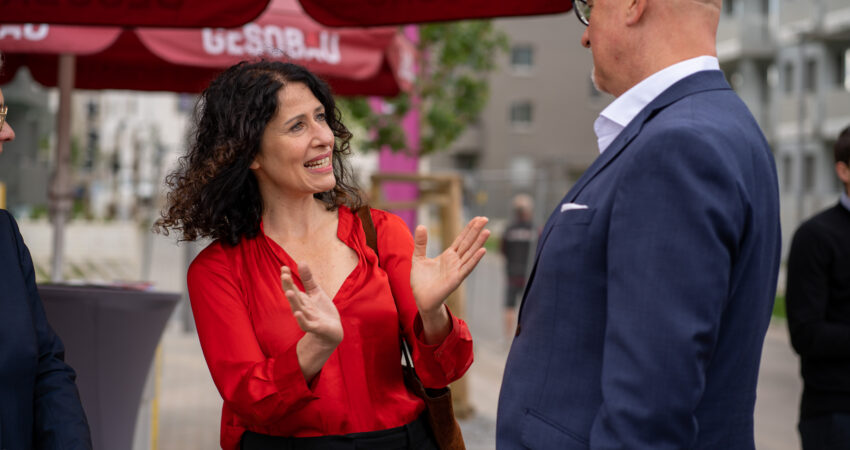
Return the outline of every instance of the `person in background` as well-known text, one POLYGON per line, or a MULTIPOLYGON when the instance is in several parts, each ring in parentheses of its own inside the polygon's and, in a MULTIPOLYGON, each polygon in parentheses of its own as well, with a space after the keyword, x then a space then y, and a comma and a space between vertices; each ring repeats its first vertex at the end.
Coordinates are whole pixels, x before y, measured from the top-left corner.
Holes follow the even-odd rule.
POLYGON ((533 202, 530 196, 523 194, 518 194, 513 199, 513 218, 503 233, 501 241, 501 251, 505 258, 506 278, 506 292, 503 317, 505 338, 508 339, 513 336, 516 323, 516 306, 522 295, 527 281, 528 269, 528 262, 532 246, 536 238, 532 222, 533 202))
POLYGON ((850 450, 850 126, 841 132, 834 147, 835 169, 843 187, 838 204, 805 221, 794 234, 787 262, 786 308, 792 345, 800 357, 801 372, 804 384, 799 413, 799 430, 803 450, 850 450))
POLYGON ((497 415, 497 448, 502 449, 710 449, 741 450, 754 448, 753 417, 760 357, 773 306, 781 252, 778 185, 772 153, 756 121, 721 73, 715 47, 722 0, 573 0, 573 6, 585 29, 580 42, 593 53, 592 79, 599 90, 617 97, 594 122, 600 154, 554 210, 542 232, 504 374, 497 415))
POLYGON ((367 244, 363 224, 354 211, 364 206, 347 164, 351 134, 343 124, 328 85, 312 73, 297 64, 263 61, 237 64, 220 74, 203 93, 196 112, 196 136, 178 171, 170 177, 169 204, 158 226, 178 230, 187 241, 206 236, 214 240, 192 263, 188 272, 188 289, 201 346, 214 382, 222 397, 221 446, 227 450, 372 448, 376 449, 436 449, 436 443, 423 412, 426 404, 404 385, 401 363, 400 337, 410 345, 416 372, 426 388, 441 388, 462 376, 473 361, 472 340, 466 323, 451 314, 443 303, 485 254, 486 218, 474 218, 445 252, 433 259, 424 256, 428 237, 424 226, 416 227, 414 238, 400 217, 376 209, 370 210, 377 236, 377 255, 367 244))
MULTIPOLYGON (((36 286, 33 262, 13 217, 8 211, 0 209, 0 305, 0 449, 19 450, 83 450, 92 448, 89 428, 75 382, 75 372, 64 360, 64 348, 60 339, 50 327, 36 286)), ((4 144, 14 140, 15 134, 7 117, 10 112, 0 89, 0 154, 4 144)), ((0 70, 2 70, 2 55, 0 55, 0 70)))

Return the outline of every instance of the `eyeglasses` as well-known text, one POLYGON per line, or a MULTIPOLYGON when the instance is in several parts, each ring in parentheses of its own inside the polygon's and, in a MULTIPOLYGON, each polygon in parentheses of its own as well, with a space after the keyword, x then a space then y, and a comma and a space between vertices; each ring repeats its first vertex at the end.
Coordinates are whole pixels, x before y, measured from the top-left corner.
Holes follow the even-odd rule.
POLYGON ((576 15, 582 24, 588 27, 591 15, 592 6, 588 4, 586 0, 572 0, 572 4, 576 15))
POLYGON ((3 126, 5 123, 6 116, 8 111, 8 106, 4 105, 0 105, 0 130, 2 130, 3 126))

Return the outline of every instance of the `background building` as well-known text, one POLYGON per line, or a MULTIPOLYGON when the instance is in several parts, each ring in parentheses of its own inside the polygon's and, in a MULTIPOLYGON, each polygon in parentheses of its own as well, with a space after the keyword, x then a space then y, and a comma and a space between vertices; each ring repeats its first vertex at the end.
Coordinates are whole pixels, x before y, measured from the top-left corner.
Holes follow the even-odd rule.
POLYGON ((846 0, 726 0, 718 36, 718 51, 721 65, 732 85, 746 102, 759 121, 774 151, 781 190, 781 208, 785 255, 792 234, 801 221, 836 201, 841 187, 834 173, 833 145, 839 132, 850 123, 850 3, 846 0))
MULTIPOLYGON (((511 50, 490 78, 490 100, 478 124, 470 129, 448 152, 431 157, 431 169, 459 170, 466 174, 468 203, 475 212, 498 220, 509 217, 510 197, 518 191, 534 195, 536 202, 535 219, 541 224, 558 202, 598 153, 592 125, 597 115, 613 98, 595 91, 590 80, 591 54, 579 44, 583 30, 572 13, 553 16, 495 20, 496 27, 509 35, 511 50)), ((833 167, 832 147, 839 131, 850 123, 850 2, 846 0, 725 0, 718 35, 718 57, 727 78, 755 115, 774 151, 779 177, 785 250, 799 222, 837 199, 840 189, 833 167)))
POLYGON ((508 35, 511 49, 497 61, 499 66, 490 76, 490 99, 477 124, 471 127, 448 151, 430 157, 431 170, 458 170, 464 173, 468 206, 473 214, 482 214, 494 219, 494 224, 498 229, 500 219, 509 218, 512 194, 524 192, 535 198, 535 222, 542 223, 555 205, 598 154, 596 140, 592 126, 596 116, 613 98, 594 89, 590 78, 592 63, 591 53, 580 45, 580 37, 584 29, 571 11, 565 14, 527 18, 494 19, 494 26, 508 35))
POLYGON ((54 139, 55 117, 50 107, 50 99, 46 90, 36 83, 26 74, 22 73, 10 84, 3 86, 4 99, 9 108, 9 120, 14 126, 16 137, 14 144, 4 145, 2 159, 0 166, 0 181, 6 186, 5 199, 5 207, 13 212, 17 217, 31 215, 33 208, 41 205, 42 212, 46 213, 48 179, 50 174, 49 162, 55 147, 54 139))

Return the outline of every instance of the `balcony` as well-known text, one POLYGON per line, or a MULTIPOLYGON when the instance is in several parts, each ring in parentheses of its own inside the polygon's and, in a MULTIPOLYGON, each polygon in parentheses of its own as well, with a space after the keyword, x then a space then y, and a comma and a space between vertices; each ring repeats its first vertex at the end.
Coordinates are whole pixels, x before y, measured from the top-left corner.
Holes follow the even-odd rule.
POLYGON ((719 25, 717 36, 717 44, 718 56, 721 62, 727 62, 742 58, 760 58, 764 59, 772 57, 775 50, 767 17, 760 14, 745 11, 732 17, 724 16, 719 25))
POLYGON ((831 34, 843 31, 850 30, 850 4, 848 4, 847 0, 827 0, 826 2, 823 21, 823 32, 831 34))
POLYGON ((837 136, 839 132, 850 124, 850 92, 842 88, 836 88, 826 94, 824 98, 823 111, 824 115, 821 124, 820 132, 823 137, 832 137, 837 136))

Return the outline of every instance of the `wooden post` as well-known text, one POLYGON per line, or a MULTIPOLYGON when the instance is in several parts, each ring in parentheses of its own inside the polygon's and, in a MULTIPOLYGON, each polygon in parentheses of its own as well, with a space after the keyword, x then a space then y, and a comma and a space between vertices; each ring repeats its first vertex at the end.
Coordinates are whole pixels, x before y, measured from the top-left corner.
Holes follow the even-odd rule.
MULTIPOLYGON (((372 175, 372 185, 370 193, 370 205, 375 208, 388 209, 406 209, 415 208, 422 205, 438 205, 440 213, 440 236, 443 248, 451 244, 459 234, 462 228, 462 195, 461 180, 458 175, 379 174, 372 175), (413 202, 388 202, 384 200, 382 193, 382 184, 388 181, 396 182, 401 181, 416 183, 420 191, 420 198, 413 202)), ((463 377, 451 384, 454 413, 460 420, 471 416, 474 411, 468 398, 467 378, 463 377)), ((462 283, 448 298, 446 303, 455 317, 465 318, 465 290, 462 283)))

